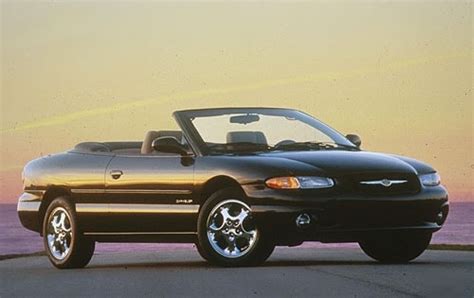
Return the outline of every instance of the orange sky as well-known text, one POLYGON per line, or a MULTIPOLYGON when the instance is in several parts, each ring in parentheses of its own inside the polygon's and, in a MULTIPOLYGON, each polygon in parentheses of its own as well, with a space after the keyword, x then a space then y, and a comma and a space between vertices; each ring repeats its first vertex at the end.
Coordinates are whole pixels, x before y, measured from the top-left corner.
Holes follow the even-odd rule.
POLYGON ((244 3, 88 2, 33 2, 1 1, 1 135, 0 202, 14 202, 21 191, 20 170, 27 161, 45 154, 66 150, 78 142, 88 140, 141 140, 147 130, 175 127, 170 115, 176 109, 222 106, 275 106, 292 107, 306 111, 344 133, 355 132, 362 136, 364 149, 406 155, 428 162, 437 168, 453 200, 474 200, 472 193, 474 165, 473 156, 473 59, 472 2, 391 2, 244 3))

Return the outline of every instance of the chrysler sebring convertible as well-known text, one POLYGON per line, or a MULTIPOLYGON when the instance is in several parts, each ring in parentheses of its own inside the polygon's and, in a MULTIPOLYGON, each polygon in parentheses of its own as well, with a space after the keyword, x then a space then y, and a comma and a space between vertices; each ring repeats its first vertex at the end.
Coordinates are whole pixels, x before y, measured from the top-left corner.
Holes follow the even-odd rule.
POLYGON ((306 241, 318 241, 326 243, 357 242, 368 256, 381 262, 407 262, 416 258, 428 247, 433 233, 441 229, 449 210, 447 190, 440 184, 440 176, 431 166, 411 158, 362 150, 360 138, 355 134, 344 135, 307 114, 296 110, 276 108, 217 108, 177 111, 173 115, 181 130, 149 131, 142 142, 83 142, 66 152, 45 156, 28 163, 23 172, 24 192, 18 201, 18 214, 23 226, 42 235, 46 252, 53 265, 59 268, 77 268, 86 266, 92 257, 96 242, 175 242, 194 243, 201 256, 212 264, 223 266, 249 266, 261 264, 270 256, 276 246, 297 246, 306 241))

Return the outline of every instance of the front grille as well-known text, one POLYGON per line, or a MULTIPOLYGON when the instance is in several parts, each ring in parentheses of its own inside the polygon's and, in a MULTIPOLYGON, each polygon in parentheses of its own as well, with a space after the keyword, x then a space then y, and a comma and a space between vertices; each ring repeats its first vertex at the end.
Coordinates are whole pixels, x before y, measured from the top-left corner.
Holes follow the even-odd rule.
POLYGON ((363 195, 393 195, 412 194, 420 191, 420 183, 416 174, 398 174, 361 174, 346 176, 339 179, 343 188, 352 193, 363 195), (389 186, 385 186, 380 184, 363 184, 360 182, 375 181, 381 181, 385 179, 392 180, 405 180, 408 182, 397 184, 393 184, 389 186))

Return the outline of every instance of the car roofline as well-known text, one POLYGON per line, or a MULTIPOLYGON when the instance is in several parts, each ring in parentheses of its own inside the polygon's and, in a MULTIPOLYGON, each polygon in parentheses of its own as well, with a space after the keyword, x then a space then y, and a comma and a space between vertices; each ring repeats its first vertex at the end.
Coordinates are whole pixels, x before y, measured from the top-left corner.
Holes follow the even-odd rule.
POLYGON ((248 107, 242 106, 244 107, 220 107, 206 108, 192 109, 178 110, 173 112, 173 114, 182 113, 205 112, 203 111, 223 111, 228 110, 226 111, 247 110, 285 110, 300 111, 298 110, 293 108, 277 107, 248 107))

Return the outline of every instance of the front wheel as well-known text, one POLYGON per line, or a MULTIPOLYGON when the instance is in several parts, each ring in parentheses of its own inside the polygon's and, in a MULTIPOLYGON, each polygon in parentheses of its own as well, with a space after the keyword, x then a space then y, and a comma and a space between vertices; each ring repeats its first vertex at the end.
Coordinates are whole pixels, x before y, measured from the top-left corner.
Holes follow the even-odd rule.
POLYGON ((371 237, 360 242, 359 244, 362 250, 370 257, 381 262, 388 263, 406 263, 416 258, 426 250, 431 240, 432 234, 428 232, 397 232, 382 235, 378 237, 371 237))
POLYGON ((198 219, 198 250, 202 257, 213 264, 223 266, 246 266, 257 265, 264 262, 271 254, 274 248, 273 242, 268 239, 256 225, 252 215, 251 209, 244 201, 244 197, 239 189, 228 188, 218 191, 211 196, 202 207, 198 219))
POLYGON ((80 233, 78 228, 76 215, 73 206, 66 197, 59 197, 52 201, 46 211, 43 226, 43 236, 46 253, 49 259, 54 266, 61 269, 72 268, 81 268, 87 265, 92 258, 95 247, 95 242, 88 239, 84 239, 80 233))

